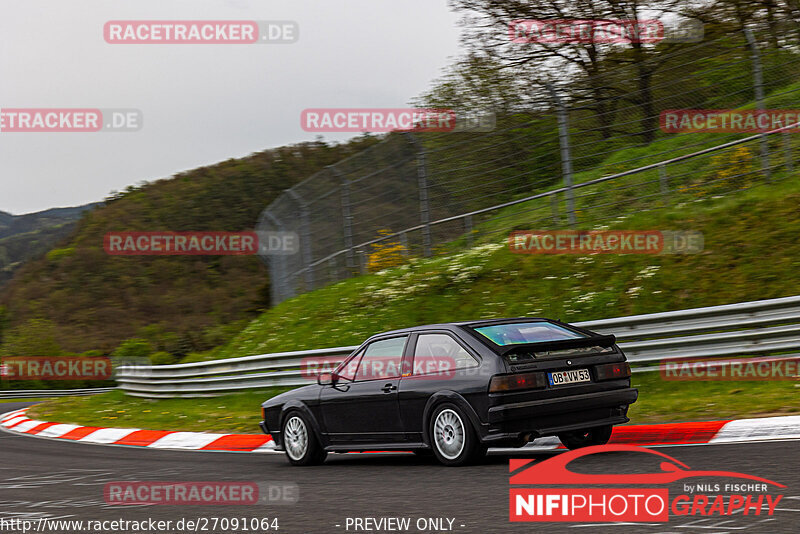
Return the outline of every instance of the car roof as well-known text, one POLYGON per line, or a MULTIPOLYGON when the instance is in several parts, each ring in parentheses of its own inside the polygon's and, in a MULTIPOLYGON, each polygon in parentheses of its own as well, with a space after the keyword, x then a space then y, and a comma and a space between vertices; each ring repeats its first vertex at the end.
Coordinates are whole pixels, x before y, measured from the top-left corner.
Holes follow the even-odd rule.
POLYGON ((561 322, 553 319, 537 317, 517 317, 515 318, 485 319, 479 320, 444 323, 429 324, 388 331, 373 335, 369 339, 376 337, 388 335, 408 333, 423 330, 452 330, 465 327, 477 327, 511 323, 518 322, 526 322, 545 321, 555 323, 561 322))

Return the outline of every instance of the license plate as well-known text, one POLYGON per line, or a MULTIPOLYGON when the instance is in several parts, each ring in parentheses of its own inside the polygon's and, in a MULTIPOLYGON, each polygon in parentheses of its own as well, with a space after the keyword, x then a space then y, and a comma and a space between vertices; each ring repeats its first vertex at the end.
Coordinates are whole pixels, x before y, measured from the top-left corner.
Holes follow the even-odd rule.
POLYGON ((591 381, 590 375, 588 369, 577 369, 571 370, 547 373, 550 386, 556 386, 566 384, 578 383, 591 381))

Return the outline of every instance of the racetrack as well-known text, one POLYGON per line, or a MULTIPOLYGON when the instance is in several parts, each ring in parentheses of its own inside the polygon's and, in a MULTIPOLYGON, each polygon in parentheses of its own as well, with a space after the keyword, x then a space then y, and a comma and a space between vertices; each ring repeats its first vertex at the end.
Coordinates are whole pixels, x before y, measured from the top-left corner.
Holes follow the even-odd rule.
MULTIPOLYGON (((412 524, 417 518, 440 517, 454 518, 453 531, 474 533, 546 531, 551 532, 765 532, 796 532, 800 514, 800 444, 796 441, 659 448, 694 469, 737 471, 771 479, 787 485, 774 517, 737 515, 721 518, 671 517, 669 523, 620 525, 540 524, 508 523, 508 458, 524 456, 492 453, 482 465, 449 469, 409 454, 372 454, 330 455, 323 467, 297 468, 289 466, 283 455, 152 450, 57 441, 2 432, 0 436, 3 482, 0 486, 0 518, 103 520, 124 519, 130 520, 229 517, 278 517, 281 533, 344 533, 347 517, 412 517, 412 524), (104 503, 103 488, 107 482, 122 480, 203 481, 242 481, 295 483, 299 488, 298 504, 234 506, 113 506, 104 503)), ((601 460, 589 457, 583 466, 587 472, 616 473, 623 462, 601 460)), ((25 407, 32 403, 3 403, 2 413, 25 407)), ((556 452, 526 453, 530 459, 546 459, 556 452)), ((636 471, 638 461, 625 457, 625 470, 636 471)), ((670 495, 681 488, 678 484, 670 486, 670 495)))

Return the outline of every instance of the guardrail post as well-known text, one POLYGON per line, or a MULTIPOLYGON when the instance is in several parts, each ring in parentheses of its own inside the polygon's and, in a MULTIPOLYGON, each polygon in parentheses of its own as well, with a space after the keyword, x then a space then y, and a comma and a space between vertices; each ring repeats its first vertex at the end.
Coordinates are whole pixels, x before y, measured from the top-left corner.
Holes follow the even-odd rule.
POLYGON ((304 276, 307 287, 306 291, 314 290, 314 273, 312 264, 313 260, 309 214, 309 207, 307 203, 297 192, 292 189, 288 189, 287 194, 293 198, 300 207, 301 223, 301 235, 303 259, 305 266, 304 276))
POLYGON ((405 256, 409 256, 409 249, 407 233, 405 232, 401 232, 399 238, 400 236, 400 242, 402 249, 401 253, 405 256))
POLYGON ((559 131, 559 140, 561 152, 562 173, 566 190, 567 208, 568 221, 570 226, 574 227, 576 223, 573 184, 571 152, 568 125, 568 117, 567 110, 551 82, 546 84, 551 95, 557 110, 557 119, 559 131))
POLYGON ((467 240, 467 244, 470 248, 474 245, 473 226, 472 216, 468 216, 464 218, 464 228, 467 240))
MULTIPOLYGON (((750 29, 745 28, 744 33, 751 51, 752 66, 753 72, 753 81, 756 104, 756 109, 760 111, 764 111, 764 95, 762 71, 761 60, 757 44, 753 35, 750 29)), ((771 182, 771 175, 769 161, 769 153, 768 140, 766 134, 762 133, 759 140, 760 144, 760 154, 762 171, 767 182, 771 182)))

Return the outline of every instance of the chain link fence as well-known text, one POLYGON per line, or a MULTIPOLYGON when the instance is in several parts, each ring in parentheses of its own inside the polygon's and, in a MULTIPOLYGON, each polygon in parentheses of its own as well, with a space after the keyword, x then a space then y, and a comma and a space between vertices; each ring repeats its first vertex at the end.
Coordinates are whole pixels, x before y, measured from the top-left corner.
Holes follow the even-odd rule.
POLYGON ((768 48, 758 38, 748 35, 727 35, 684 48, 668 56, 656 56, 646 61, 659 62, 658 66, 635 64, 602 74, 599 84, 620 89, 603 100, 590 102, 580 94, 556 83, 548 84, 527 105, 531 108, 497 118, 497 129, 488 133, 393 133, 371 148, 329 167, 285 192, 262 212, 257 231, 296 232, 301 242, 297 255, 263 256, 270 270, 273 304, 356 275, 392 266, 410 256, 429 256, 508 237, 509 229, 553 229, 603 224, 628 214, 716 197, 785 178, 793 173, 798 141, 787 131, 759 134, 704 131, 676 135, 664 132, 659 121, 663 111, 674 109, 730 109, 755 103, 757 109, 784 108, 797 99, 799 89, 790 84, 800 78, 800 54, 788 48, 768 48), (640 77, 649 72, 653 79, 643 88, 640 77))

